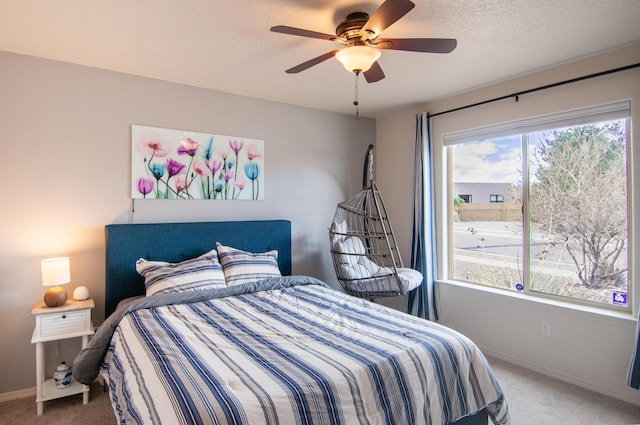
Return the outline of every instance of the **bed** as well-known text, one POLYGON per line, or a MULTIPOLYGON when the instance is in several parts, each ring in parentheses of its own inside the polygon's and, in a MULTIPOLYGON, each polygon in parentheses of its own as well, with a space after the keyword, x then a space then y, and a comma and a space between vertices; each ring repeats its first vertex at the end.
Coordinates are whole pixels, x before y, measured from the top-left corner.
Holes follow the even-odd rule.
POLYGON ((448 424, 464 425, 509 424, 508 408, 502 390, 481 351, 464 336, 448 328, 343 293, 312 277, 291 275, 291 222, 283 220, 225 222, 106 225, 106 292, 105 311, 110 314, 74 362, 74 378, 88 384, 100 374, 104 379, 119 423, 248 424, 448 424), (218 261, 225 280, 219 283, 218 261))

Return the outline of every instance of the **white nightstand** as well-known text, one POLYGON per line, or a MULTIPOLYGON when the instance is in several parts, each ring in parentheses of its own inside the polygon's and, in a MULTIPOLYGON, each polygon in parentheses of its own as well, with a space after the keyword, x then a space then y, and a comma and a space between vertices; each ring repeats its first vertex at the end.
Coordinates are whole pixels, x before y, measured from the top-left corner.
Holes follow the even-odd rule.
POLYGON ((91 319, 91 310, 95 307, 93 299, 79 301, 70 300, 64 306, 49 308, 43 302, 35 303, 31 313, 36 316, 36 323, 32 337, 31 343, 36 344, 36 368, 37 390, 36 399, 38 416, 43 414, 43 402, 49 400, 76 394, 83 393, 83 404, 87 404, 89 399, 89 386, 81 384, 74 380, 69 387, 62 389, 56 388, 53 379, 45 379, 44 373, 45 363, 44 342, 80 337, 82 338, 82 348, 86 347, 89 341, 89 336, 94 334, 93 325, 91 319))

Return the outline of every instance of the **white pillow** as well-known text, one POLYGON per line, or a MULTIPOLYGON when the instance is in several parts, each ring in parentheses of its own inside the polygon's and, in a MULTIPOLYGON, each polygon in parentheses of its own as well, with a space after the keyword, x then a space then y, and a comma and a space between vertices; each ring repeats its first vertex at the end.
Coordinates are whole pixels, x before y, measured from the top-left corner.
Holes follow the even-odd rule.
POLYGON ((332 248, 337 243, 343 241, 346 237, 347 228, 347 224, 345 220, 344 220, 339 223, 333 222, 331 226, 330 233, 330 240, 332 248))
POLYGON ((136 262, 136 271, 145 278, 146 295, 165 294, 193 290, 200 290, 226 287, 224 274, 215 249, 195 258, 176 263, 172 263, 161 261, 152 261, 141 258, 136 262))
POLYGON ((366 253, 366 249, 361 239, 357 237, 353 236, 336 243, 335 247, 335 251, 342 254, 338 256, 339 263, 353 265, 357 264, 366 253))
POLYGON ((278 250, 273 250, 262 253, 253 253, 222 245, 223 244, 217 243, 217 247, 220 261, 224 274, 227 286, 232 286, 255 281, 271 277, 280 277, 281 273, 278 266, 278 250))

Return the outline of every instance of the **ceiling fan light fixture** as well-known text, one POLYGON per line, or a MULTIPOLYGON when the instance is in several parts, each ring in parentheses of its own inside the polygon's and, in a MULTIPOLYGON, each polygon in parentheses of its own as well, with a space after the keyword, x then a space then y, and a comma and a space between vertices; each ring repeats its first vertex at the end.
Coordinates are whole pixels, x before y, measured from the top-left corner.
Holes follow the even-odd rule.
POLYGON ((338 51, 335 56, 338 61, 350 72, 365 72, 378 60, 381 55, 380 50, 375 47, 363 45, 357 45, 344 48, 338 51))

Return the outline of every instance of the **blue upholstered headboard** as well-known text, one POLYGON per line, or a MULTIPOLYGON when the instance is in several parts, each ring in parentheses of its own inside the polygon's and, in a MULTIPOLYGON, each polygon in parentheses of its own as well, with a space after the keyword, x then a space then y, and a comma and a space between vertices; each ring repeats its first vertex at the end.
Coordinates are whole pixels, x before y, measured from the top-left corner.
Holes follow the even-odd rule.
POLYGON ((144 279, 136 272, 135 263, 139 258, 175 262, 196 257, 216 247, 216 242, 251 252, 263 252, 274 249, 279 250, 278 261, 282 275, 291 275, 291 222, 284 220, 267 220, 265 221, 247 221, 179 223, 125 224, 114 224, 105 226, 106 247, 105 318, 114 311, 118 302, 125 298, 145 294, 144 279))

